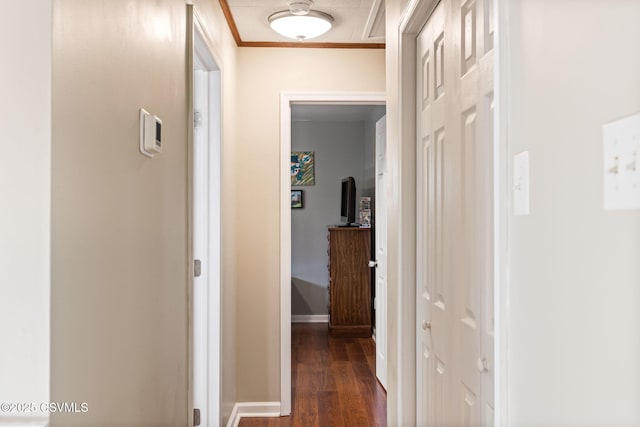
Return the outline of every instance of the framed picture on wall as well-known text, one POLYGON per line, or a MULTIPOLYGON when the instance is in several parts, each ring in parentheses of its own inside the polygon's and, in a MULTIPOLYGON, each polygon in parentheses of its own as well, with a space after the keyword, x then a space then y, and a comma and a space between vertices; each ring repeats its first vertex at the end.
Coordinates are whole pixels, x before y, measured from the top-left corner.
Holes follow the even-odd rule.
POLYGON ((314 152, 308 151, 302 152, 291 152, 291 186, 311 186, 315 185, 315 180, 314 169, 315 165, 314 160, 314 152))
POLYGON ((303 202, 303 190, 291 190, 291 208, 294 209, 300 209, 304 207, 303 202))

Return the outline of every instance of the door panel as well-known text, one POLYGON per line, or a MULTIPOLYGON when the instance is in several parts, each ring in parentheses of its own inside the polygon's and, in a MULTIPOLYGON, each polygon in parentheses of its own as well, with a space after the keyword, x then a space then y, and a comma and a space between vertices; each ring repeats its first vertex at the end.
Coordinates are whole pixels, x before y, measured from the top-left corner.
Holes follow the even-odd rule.
POLYGON ((417 233, 418 237, 417 288, 417 376, 420 380, 418 386, 417 425, 445 426, 451 423, 452 406, 451 349, 451 334, 446 331, 451 323, 449 305, 452 299, 450 282, 443 280, 443 267, 445 255, 445 233, 443 211, 445 204, 444 196, 445 178, 445 148, 448 136, 448 128, 445 122, 445 111, 449 96, 445 74, 446 68, 444 20, 444 9, 441 3, 434 11, 418 38, 418 80, 417 93, 423 95, 418 98, 418 127, 416 153, 418 176, 417 183, 417 203, 418 213, 417 233))
POLYGON ((418 425, 433 426, 476 426, 493 425, 494 392, 493 355, 493 193, 493 20, 489 14, 493 6, 489 0, 441 0, 417 38, 417 137, 416 142, 417 182, 417 358, 416 365, 418 382, 417 415, 418 425))

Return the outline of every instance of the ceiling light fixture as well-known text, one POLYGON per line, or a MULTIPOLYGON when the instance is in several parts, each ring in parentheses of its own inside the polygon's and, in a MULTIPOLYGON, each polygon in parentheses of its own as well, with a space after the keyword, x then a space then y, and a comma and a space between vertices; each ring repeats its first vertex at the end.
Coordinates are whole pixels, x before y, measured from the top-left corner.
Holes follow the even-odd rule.
POLYGON ((334 20, 332 16, 328 14, 310 9, 312 2, 309 0, 292 0, 288 2, 289 10, 277 12, 269 16, 268 20, 272 29, 283 36, 301 41, 317 37, 327 32, 332 26, 334 20))

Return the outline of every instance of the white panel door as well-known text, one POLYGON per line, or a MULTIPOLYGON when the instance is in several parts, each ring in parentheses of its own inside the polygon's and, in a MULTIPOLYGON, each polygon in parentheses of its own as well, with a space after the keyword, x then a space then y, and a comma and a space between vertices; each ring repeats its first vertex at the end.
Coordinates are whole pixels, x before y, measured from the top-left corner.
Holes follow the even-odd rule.
POLYGON ((417 243, 417 414, 418 426, 478 426, 493 425, 494 414, 493 319, 493 193, 493 147, 493 24, 490 0, 441 0, 417 39, 417 133, 416 150, 417 172, 417 243))
POLYGON ((386 115, 376 123, 376 158, 375 171, 376 175, 375 198, 375 231, 376 251, 375 291, 376 369, 376 375, 382 386, 386 389, 387 367, 387 306, 386 302, 387 288, 387 251, 386 247, 387 231, 386 211, 387 207, 386 156, 386 115))
POLYGON ((450 82, 446 80, 445 70, 451 70, 450 59, 445 56, 445 7, 441 2, 434 11, 417 39, 417 133, 416 150, 417 172, 417 296, 417 341, 416 345, 417 357, 416 371, 417 375, 417 426, 439 426, 456 425, 453 408, 453 379, 452 334, 453 314, 451 308, 453 297, 452 281, 445 269, 447 262, 446 255, 450 253, 447 246, 451 240, 450 232, 453 216, 446 217, 445 185, 450 185, 446 179, 445 160, 445 145, 449 144, 451 127, 447 125, 445 111, 452 97, 450 82))

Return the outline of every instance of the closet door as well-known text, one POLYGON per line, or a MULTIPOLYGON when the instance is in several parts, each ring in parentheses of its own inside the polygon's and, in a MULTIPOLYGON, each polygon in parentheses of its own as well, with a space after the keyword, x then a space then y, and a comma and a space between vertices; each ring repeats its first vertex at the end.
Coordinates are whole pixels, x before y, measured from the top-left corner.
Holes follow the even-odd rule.
POLYGON ((416 150, 417 172, 417 348, 417 425, 434 426, 474 426, 493 425, 493 233, 493 78, 493 32, 490 0, 443 1, 436 7, 417 39, 417 131, 416 150))

